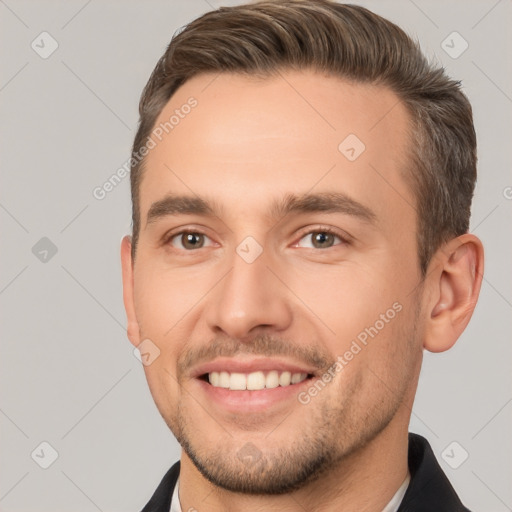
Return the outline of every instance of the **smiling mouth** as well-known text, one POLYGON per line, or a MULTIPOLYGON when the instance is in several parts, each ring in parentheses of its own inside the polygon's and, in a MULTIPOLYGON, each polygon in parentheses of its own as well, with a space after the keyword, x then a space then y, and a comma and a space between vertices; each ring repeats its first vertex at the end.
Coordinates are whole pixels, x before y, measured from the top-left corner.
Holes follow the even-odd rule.
POLYGON ((257 371, 249 373, 244 373, 221 371, 219 372, 215 371, 201 375, 199 378, 208 383, 214 387, 228 389, 234 391, 243 391, 248 390, 250 391, 292 386, 301 383, 307 379, 313 377, 313 374, 303 373, 293 373, 289 371, 273 371, 266 372, 262 371, 257 371))

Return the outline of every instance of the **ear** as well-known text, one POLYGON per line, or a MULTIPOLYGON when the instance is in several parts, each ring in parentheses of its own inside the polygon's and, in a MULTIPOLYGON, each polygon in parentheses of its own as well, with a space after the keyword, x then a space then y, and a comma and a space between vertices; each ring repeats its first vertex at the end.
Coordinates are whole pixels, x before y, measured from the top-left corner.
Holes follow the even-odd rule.
POLYGON ((480 291, 483 276, 484 264, 484 253, 481 241, 475 236, 471 234, 466 234, 449 241, 438 250, 433 258, 427 274, 430 290, 424 340, 424 348, 432 352, 442 352, 451 348, 465 329, 474 311, 480 291))
POLYGON ((140 334, 139 325, 136 318, 134 303, 134 274, 132 256, 131 252, 132 244, 130 235, 122 238, 121 247, 122 278, 123 284, 123 298, 127 319, 127 334, 130 341, 134 346, 138 346, 140 342, 140 334))

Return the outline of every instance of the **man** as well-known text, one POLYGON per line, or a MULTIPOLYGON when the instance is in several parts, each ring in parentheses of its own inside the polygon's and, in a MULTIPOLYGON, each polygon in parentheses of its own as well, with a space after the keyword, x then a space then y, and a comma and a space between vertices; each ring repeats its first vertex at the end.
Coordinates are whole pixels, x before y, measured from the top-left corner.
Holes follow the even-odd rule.
POLYGON ((130 341, 145 354, 145 373, 157 407, 182 447, 182 460, 171 468, 143 511, 418 511, 466 511, 437 462, 426 439, 407 432, 424 349, 437 353, 451 348, 470 320, 479 294, 483 269, 483 249, 480 240, 467 232, 476 174, 476 144, 470 104, 455 81, 428 64, 418 48, 399 27, 363 8, 320 0, 286 0, 223 8, 200 17, 175 36, 144 89, 132 163, 133 234, 122 241, 124 296, 130 341))

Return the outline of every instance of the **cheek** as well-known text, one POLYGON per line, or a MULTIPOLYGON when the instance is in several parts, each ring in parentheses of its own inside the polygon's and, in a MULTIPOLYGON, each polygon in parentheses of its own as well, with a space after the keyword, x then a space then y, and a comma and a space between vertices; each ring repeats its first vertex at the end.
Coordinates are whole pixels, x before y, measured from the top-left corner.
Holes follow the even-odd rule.
POLYGON ((421 358, 421 346, 418 342, 418 333, 415 328, 415 317, 412 304, 400 304, 401 308, 397 307, 384 311, 383 316, 370 323, 348 342, 345 351, 342 355, 347 362, 343 372, 343 385, 348 387, 357 382, 356 391, 358 405, 364 409, 377 411, 381 403, 396 404, 402 401, 413 380, 417 365, 421 358))
POLYGON ((305 306, 304 313, 322 328, 326 328, 328 337, 333 339, 332 353, 337 353, 358 336, 364 338, 368 329, 381 332, 388 330, 388 326, 396 321, 404 299, 403 284, 385 271, 377 272, 377 266, 369 265, 365 267, 361 265, 349 264, 343 267, 325 268, 315 274, 301 272, 294 277, 291 286, 297 296, 305 306))
POLYGON ((180 401, 180 389, 175 376, 175 370, 167 363, 165 355, 161 355, 161 357, 149 366, 145 366, 144 370, 149 389, 158 410, 170 428, 175 427, 177 412, 180 401))
POLYGON ((134 287, 135 299, 135 309, 141 332, 146 337, 159 339, 173 337, 175 328, 205 293, 200 286, 201 280, 190 276, 184 271, 172 271, 162 268, 153 262, 147 262, 140 265, 141 270, 135 275, 134 287))
POLYGON ((171 395, 177 390, 176 377, 176 366, 177 354, 180 347, 172 341, 179 338, 181 326, 180 321, 185 315, 188 307, 180 284, 158 272, 150 264, 142 264, 140 271, 136 274, 134 286, 135 296, 135 309, 139 327, 141 340, 148 340, 157 347, 152 349, 154 358, 155 349, 158 356, 148 365, 144 366, 145 375, 151 391, 159 408, 161 407, 159 396, 172 390, 171 395))

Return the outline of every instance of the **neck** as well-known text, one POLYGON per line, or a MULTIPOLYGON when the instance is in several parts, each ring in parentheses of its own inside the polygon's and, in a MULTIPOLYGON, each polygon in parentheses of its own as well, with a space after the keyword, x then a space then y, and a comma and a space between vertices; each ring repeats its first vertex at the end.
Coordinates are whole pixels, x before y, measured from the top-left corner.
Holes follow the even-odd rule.
POLYGON ((180 477, 180 498, 182 510, 207 510, 214 512, 288 511, 305 510, 313 512, 345 511, 372 512, 381 512, 396 492, 407 476, 408 431, 407 426, 411 411, 403 405, 389 425, 364 447, 346 457, 335 467, 315 481, 292 493, 281 495, 245 495, 224 490, 214 485, 204 478, 184 452, 182 455, 180 477))

